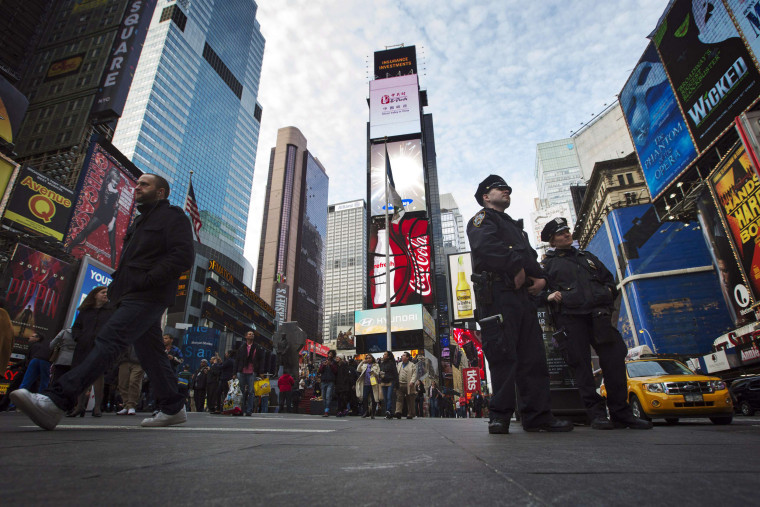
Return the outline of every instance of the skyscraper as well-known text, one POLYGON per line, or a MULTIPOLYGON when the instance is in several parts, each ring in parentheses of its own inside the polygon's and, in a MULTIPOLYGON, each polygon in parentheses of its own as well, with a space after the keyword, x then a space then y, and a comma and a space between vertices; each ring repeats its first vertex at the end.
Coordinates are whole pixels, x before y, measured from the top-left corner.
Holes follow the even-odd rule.
MULTIPOLYGON (((2 4, 4 20, 14 26, 8 34, 15 42, 0 46, 0 63, 12 80, 14 73, 23 72, 16 86, 29 100, 30 104, 15 147, 18 161, 31 166, 71 188, 76 185, 93 130, 89 115, 121 24, 127 14, 128 0, 98 1, 84 1, 65 0, 50 2, 35 0, 30 2, 6 2, 2 4), (25 47, 17 47, 22 38, 26 38, 25 47), (38 30, 29 23, 42 23, 38 30), (30 45, 35 46, 30 55, 30 45)), ((142 2, 138 14, 147 16, 153 13, 155 2, 142 2)), ((136 56, 140 53, 138 47, 128 51, 136 56)))
POLYGON ((271 150, 269 170, 256 280, 256 292, 274 307, 278 323, 296 320, 310 339, 321 339, 322 329, 325 249, 327 232, 327 202, 329 178, 320 162, 307 149, 307 140, 295 126, 278 129, 276 146, 271 150))
POLYGON ((580 185, 584 184, 574 139, 568 138, 538 144, 536 150, 535 179, 542 207, 568 203, 574 222, 576 218, 572 203, 571 185, 580 185))
POLYGON ((449 193, 440 195, 441 224, 443 239, 443 250, 445 254, 460 252, 466 250, 465 234, 465 230, 463 217, 455 200, 452 194, 449 193))
MULTIPOLYGON (((367 212, 365 200, 356 200, 348 202, 328 205, 327 250, 325 270, 324 309, 323 335, 325 342, 329 344, 335 341, 340 332, 354 332, 354 311, 364 309, 367 290, 367 280, 364 274, 367 263, 367 212)), ((341 347, 341 343, 336 343, 330 348, 341 347)))
POLYGON ((223 2, 208 0, 178 1, 160 0, 155 11, 124 110, 115 132, 113 143, 143 171, 161 174, 172 184, 171 203, 183 206, 191 172, 193 185, 203 226, 200 232, 201 242, 244 266, 243 253, 262 109, 257 98, 265 42, 256 19, 257 5, 254 0, 227 0, 223 2))

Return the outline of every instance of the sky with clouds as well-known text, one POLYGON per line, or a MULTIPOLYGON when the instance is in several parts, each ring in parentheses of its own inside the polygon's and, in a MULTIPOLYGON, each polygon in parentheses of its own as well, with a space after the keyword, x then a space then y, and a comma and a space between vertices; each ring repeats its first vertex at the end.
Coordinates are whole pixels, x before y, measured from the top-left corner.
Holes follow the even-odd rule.
POLYGON ((550 1, 480 0, 258 0, 258 18, 266 43, 258 100, 263 108, 245 255, 256 266, 270 151, 280 127, 295 126, 306 136, 309 151, 322 162, 330 178, 329 203, 366 198, 366 124, 370 112, 366 101, 374 51, 398 44, 416 45, 421 88, 427 91, 429 103, 424 112, 433 114, 440 193, 452 193, 466 220, 479 208, 473 197, 478 182, 491 173, 502 175, 514 189, 511 216, 527 219, 537 193, 533 177, 537 143, 565 138, 615 99, 648 43, 647 38, 668 3, 664 0, 550 1))

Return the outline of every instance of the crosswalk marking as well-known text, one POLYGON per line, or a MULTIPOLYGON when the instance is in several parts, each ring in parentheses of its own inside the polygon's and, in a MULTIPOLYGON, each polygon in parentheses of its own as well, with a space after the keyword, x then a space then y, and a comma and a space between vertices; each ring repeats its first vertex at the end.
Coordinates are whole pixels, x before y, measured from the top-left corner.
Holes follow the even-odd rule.
MULTIPOLYGON (((86 430, 91 430, 95 429, 100 430, 150 430, 155 429, 177 431, 200 432, 252 432, 281 433, 326 433, 333 432, 336 430, 316 429, 297 429, 275 428, 209 428, 193 427, 173 426, 158 428, 144 428, 140 426, 114 425, 58 425, 55 430, 67 430, 71 429, 86 430)), ((21 426, 24 428, 37 428, 37 426, 21 426)))

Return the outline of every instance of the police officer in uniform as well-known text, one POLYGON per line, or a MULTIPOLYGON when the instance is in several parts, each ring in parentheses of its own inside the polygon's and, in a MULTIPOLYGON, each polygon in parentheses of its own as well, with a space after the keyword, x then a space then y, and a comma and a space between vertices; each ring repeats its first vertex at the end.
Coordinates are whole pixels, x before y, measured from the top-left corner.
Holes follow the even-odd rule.
POLYGON ((566 432, 573 429, 572 422, 555 419, 550 410, 549 378, 544 347, 533 296, 539 295, 545 285, 544 275, 523 229, 522 220, 515 221, 503 211, 510 205, 511 188, 500 176, 490 175, 479 184, 475 197, 483 208, 468 223, 467 230, 473 258, 473 282, 478 305, 483 347, 491 372, 493 392, 489 405, 490 417, 489 434, 508 434, 510 420, 516 407, 515 383, 519 391, 521 422, 526 431, 566 432))
POLYGON ((619 332, 611 323, 611 317, 616 288, 613 276, 597 257, 590 253, 573 247, 573 240, 566 218, 557 218, 546 224, 541 234, 542 241, 549 242, 554 250, 547 253, 543 263, 548 283, 542 297, 551 304, 556 328, 563 332, 556 335, 568 365, 573 369, 577 386, 593 429, 611 429, 616 428, 651 429, 653 423, 634 417, 627 400, 627 381, 624 361, 627 353, 627 348, 619 332), (592 367, 590 347, 595 348, 603 373, 607 396, 607 401, 597 393, 592 367), (607 406, 611 420, 607 418, 607 406))

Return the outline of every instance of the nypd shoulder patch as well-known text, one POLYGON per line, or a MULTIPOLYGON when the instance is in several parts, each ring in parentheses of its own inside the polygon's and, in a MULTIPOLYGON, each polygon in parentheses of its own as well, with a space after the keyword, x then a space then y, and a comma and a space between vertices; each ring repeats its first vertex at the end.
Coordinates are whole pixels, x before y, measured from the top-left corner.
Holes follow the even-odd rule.
POLYGON ((472 222, 475 227, 480 227, 482 224, 484 220, 486 215, 484 210, 481 210, 473 217, 472 222))

